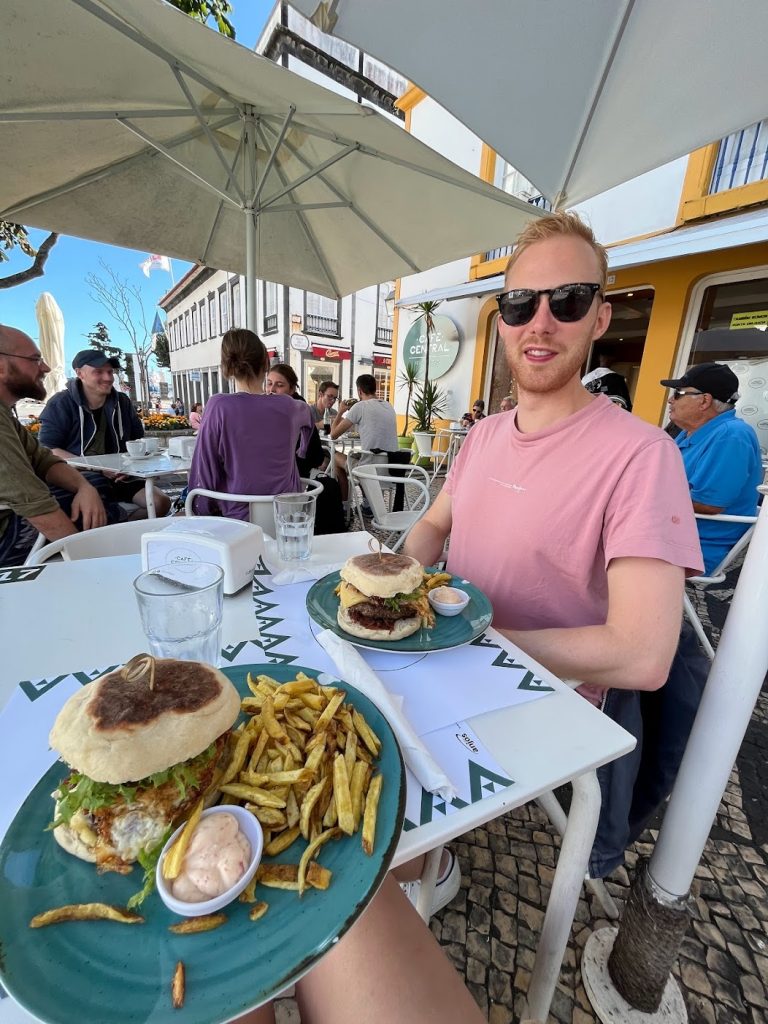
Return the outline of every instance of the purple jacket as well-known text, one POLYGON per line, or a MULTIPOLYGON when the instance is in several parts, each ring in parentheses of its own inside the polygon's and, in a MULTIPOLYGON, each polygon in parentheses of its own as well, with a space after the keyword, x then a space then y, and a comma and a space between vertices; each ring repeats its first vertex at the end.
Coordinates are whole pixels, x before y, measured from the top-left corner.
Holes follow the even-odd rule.
MULTIPOLYGON (((237 494, 269 495, 299 491, 301 487, 295 456, 305 454, 314 426, 309 406, 286 395, 259 395, 238 393, 214 395, 207 403, 192 461, 189 477, 190 489, 197 487, 237 494)), ((218 502, 199 497, 195 503, 196 514, 215 514, 219 511, 228 517, 249 521, 249 508, 244 503, 218 502)))

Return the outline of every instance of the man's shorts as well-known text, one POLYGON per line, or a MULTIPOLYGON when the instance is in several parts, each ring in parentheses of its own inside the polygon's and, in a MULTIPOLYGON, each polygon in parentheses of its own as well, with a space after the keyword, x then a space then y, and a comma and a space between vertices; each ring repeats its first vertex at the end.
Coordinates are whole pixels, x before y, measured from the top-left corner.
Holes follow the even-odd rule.
POLYGON ((38 531, 25 519, 17 515, 12 514, 4 532, 0 537, 0 566, 19 566, 23 564, 30 552, 38 536, 38 531))

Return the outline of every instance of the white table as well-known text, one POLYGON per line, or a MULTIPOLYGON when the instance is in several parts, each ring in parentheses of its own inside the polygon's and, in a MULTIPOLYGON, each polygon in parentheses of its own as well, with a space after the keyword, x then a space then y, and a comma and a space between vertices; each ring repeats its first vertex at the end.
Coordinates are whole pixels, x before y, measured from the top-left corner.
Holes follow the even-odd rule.
POLYGON ((191 459, 173 457, 162 451, 147 457, 132 459, 126 454, 115 454, 95 456, 73 456, 67 459, 68 463, 77 468, 97 472, 107 471, 129 475, 145 481, 147 518, 155 518, 156 514, 153 491, 153 481, 160 478, 181 473, 188 474, 191 464, 191 459))
POLYGON ((447 439, 447 446, 439 457, 434 455, 435 449, 433 449, 434 467, 431 479, 432 483, 442 468, 448 473, 465 437, 469 434, 467 428, 448 428, 439 431, 435 439, 436 447, 441 440, 447 439))
MULTIPOLYGON (((477 716, 470 723, 480 739, 515 782, 515 786, 402 834, 392 866, 396 866, 434 849, 570 780, 573 785, 573 799, 539 943, 528 995, 529 1016, 546 1020, 585 874, 599 814, 600 794, 594 769, 633 749, 634 739, 561 682, 544 673, 556 692, 530 703, 477 716)), ((131 583, 140 570, 139 556, 116 557, 47 564, 35 579, 0 585, 0 639, 4 653, 4 671, 0 677, 0 707, 4 706, 19 681, 107 665, 127 659, 145 646, 131 583)), ((0 712, 0 770, 8 781, 0 814, 0 837, 40 773, 30 769, 30 756, 7 727, 0 712)), ((250 587, 224 600, 223 644, 253 638, 257 632, 250 587)), ((327 563, 367 550, 368 534, 360 532, 315 538, 312 562, 327 563)), ((0 1024, 18 1024, 32 1020, 8 999, 0 1000, 0 1024)), ((492 630, 493 638, 540 674, 543 670, 492 630)), ((45 751, 50 720, 39 722, 39 745, 45 751)), ((436 871, 436 857, 431 857, 430 869, 436 871)))

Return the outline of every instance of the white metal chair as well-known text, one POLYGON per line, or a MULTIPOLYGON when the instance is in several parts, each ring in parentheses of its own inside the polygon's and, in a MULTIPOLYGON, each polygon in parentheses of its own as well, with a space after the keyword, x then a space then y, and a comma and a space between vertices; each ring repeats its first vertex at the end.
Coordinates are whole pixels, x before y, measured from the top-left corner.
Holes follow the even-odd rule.
POLYGON ((142 519, 91 529, 71 535, 33 549, 24 564, 29 566, 42 564, 59 554, 62 560, 75 560, 141 553, 141 538, 144 533, 157 531, 167 525, 166 520, 150 519, 142 519))
MULTIPOLYGON (((231 502, 241 502, 249 504, 249 521, 253 524, 259 525, 265 534, 274 539, 275 530, 272 500, 276 495, 252 495, 234 494, 201 488, 194 488, 189 490, 185 503, 185 516, 195 516, 193 505, 195 497, 200 496, 231 502)), ((322 484, 302 477, 303 490, 310 494, 318 495, 322 490, 322 484)))
MULTIPOLYGON (((710 586, 721 583, 725 580, 726 572, 749 543, 753 534, 757 517, 720 514, 711 516, 697 513, 695 518, 706 521, 732 522, 750 524, 745 533, 740 537, 722 560, 709 575, 690 577, 686 583, 705 589, 710 586)), ((710 660, 714 660, 714 650, 688 593, 684 592, 683 603, 685 613, 710 660)))
POLYGON ((429 477, 425 470, 416 466, 406 466, 399 468, 396 474, 391 472, 392 467, 386 464, 367 464, 350 470, 352 481, 359 485, 373 513, 372 525, 378 529, 389 533, 385 542, 394 552, 400 548, 411 529, 426 512, 430 502, 429 487, 429 477), (384 489, 394 492, 394 488, 399 485, 405 485, 407 493, 409 487, 418 491, 409 508, 394 512, 388 510, 385 499, 384 489))

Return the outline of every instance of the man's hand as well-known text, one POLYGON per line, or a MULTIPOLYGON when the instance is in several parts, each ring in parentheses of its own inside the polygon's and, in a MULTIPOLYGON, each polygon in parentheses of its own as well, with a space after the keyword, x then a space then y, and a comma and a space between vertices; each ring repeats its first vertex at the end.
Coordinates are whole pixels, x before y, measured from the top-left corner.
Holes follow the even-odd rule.
POLYGON ((337 408, 337 414, 336 419, 342 417, 345 412, 352 406, 347 400, 342 400, 339 404, 337 408))
POLYGON ((75 493, 72 503, 71 520, 75 523, 82 515, 82 529, 87 530, 106 525, 107 520, 106 511, 97 490, 85 480, 75 493))

